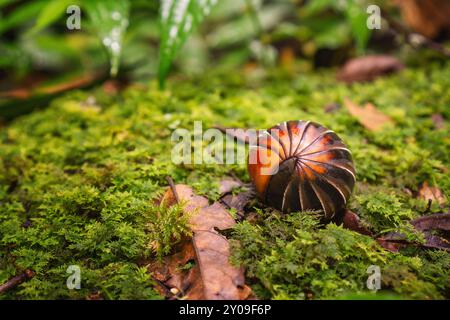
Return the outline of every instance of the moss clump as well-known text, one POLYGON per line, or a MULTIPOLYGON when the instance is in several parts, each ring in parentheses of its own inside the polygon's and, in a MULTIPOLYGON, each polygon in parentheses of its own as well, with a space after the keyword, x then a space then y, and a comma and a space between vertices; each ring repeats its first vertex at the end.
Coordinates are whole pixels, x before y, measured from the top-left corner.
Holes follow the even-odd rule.
MULTIPOLYGON (((46 109, 18 119, 0 129, 0 283, 27 268, 34 269, 36 276, 1 297, 10 298, 83 298, 98 291, 104 298, 158 298, 149 275, 143 272, 142 258, 147 261, 168 253, 179 237, 187 232, 185 219, 181 218, 178 209, 168 211, 155 205, 153 200, 160 195, 167 183, 165 178, 168 174, 178 183, 187 183, 212 200, 218 199, 220 178, 231 173, 248 182, 245 164, 225 165, 175 165, 171 160, 171 133, 176 128, 194 129, 194 121, 201 120, 204 130, 213 126, 267 128, 278 122, 293 119, 306 119, 319 122, 338 133, 352 150, 357 170, 357 186, 350 205, 375 232, 406 231, 408 219, 421 215, 428 204, 414 197, 423 181, 440 188, 448 200, 450 196, 448 120, 450 116, 450 64, 423 70, 407 70, 397 75, 368 84, 338 85, 330 73, 288 75, 276 70, 255 82, 255 78, 238 73, 224 75, 211 72, 207 77, 173 82, 170 89, 160 92, 154 82, 144 89, 131 88, 117 96, 106 95, 101 88, 88 92, 73 92, 55 101, 46 109), (342 107, 333 113, 325 113, 324 106, 330 103, 341 103, 346 96, 358 103, 370 101, 395 120, 395 129, 375 134, 367 131, 342 107), (68 265, 80 265, 82 273, 82 290, 68 290, 65 285, 68 265), (437 112, 445 118, 443 129, 436 129, 430 118, 437 112)), ((243 264, 254 279, 257 292, 268 298, 303 298, 310 291, 314 298, 329 298, 363 292, 366 265, 379 263, 388 277, 385 284, 401 297, 448 298, 448 254, 410 251, 395 255, 384 252, 370 239, 332 225, 320 229, 309 216, 295 215, 286 219, 273 218, 254 226, 246 222, 238 225, 234 237, 246 245, 235 246, 235 262, 243 264), (395 265, 403 266, 396 275, 395 265)), ((443 211, 442 207, 433 203, 431 212, 443 211)))
POLYGON ((262 222, 256 225, 246 222, 239 224, 234 231, 234 251, 233 260, 247 266, 247 274, 258 281, 254 288, 260 297, 280 299, 313 299, 348 298, 348 295, 361 295, 370 293, 366 286, 368 276, 367 269, 372 265, 380 266, 382 291, 378 294, 384 295, 383 291, 394 291, 398 298, 434 299, 444 298, 439 289, 446 286, 443 281, 449 272, 444 269, 449 262, 446 252, 444 260, 435 265, 434 271, 426 269, 427 261, 419 256, 395 254, 384 250, 373 239, 342 228, 331 223, 321 229, 318 224, 319 219, 313 215, 305 214, 295 214, 283 218, 271 212, 260 212, 262 222))

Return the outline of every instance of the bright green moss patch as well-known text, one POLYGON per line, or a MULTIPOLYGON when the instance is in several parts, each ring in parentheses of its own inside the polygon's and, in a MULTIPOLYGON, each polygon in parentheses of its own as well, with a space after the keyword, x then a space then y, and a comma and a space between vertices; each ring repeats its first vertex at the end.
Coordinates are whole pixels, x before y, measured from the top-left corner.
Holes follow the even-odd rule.
POLYGON ((448 263, 448 254, 446 253, 443 261, 435 262, 436 269, 430 270, 423 266, 429 263, 417 254, 405 255, 390 253, 381 248, 373 239, 331 224, 323 228, 318 227, 316 217, 306 214, 282 218, 270 212, 261 214, 261 224, 253 225, 248 222, 243 222, 236 227, 234 233, 234 261, 242 263, 247 266, 247 274, 252 278, 257 280, 254 289, 260 297, 280 299, 327 299, 344 298, 350 294, 366 294, 370 291, 365 287, 368 276, 367 269, 372 265, 379 266, 381 271, 381 295, 391 292, 397 293, 398 298, 433 299, 440 299, 448 288, 448 270, 444 269, 448 263), (439 292, 439 287, 446 290, 439 292))
MULTIPOLYGON (((108 96, 100 89, 89 92, 73 92, 55 101, 46 109, 20 118, 0 130, 0 283, 28 268, 36 271, 36 276, 0 298, 83 298, 98 292, 106 299, 132 298, 145 299, 159 298, 150 276, 144 271, 145 263, 168 253, 180 238, 188 233, 185 217, 181 216, 181 208, 159 208, 154 202, 167 185, 165 177, 170 176, 178 183, 188 183, 212 201, 218 198, 220 179, 232 173, 247 182, 246 164, 224 165, 174 165, 171 160, 171 134, 175 128, 193 129, 194 121, 201 120, 204 130, 212 126, 266 128, 284 120, 301 119, 316 121, 332 129, 346 142, 353 153, 358 182, 349 206, 374 233, 400 231, 417 240, 422 238, 409 227, 408 221, 423 214, 428 203, 415 197, 422 182, 441 188, 448 200, 450 196, 449 154, 450 146, 448 123, 450 115, 450 65, 424 70, 407 70, 395 76, 366 84, 347 86, 336 83, 332 73, 288 75, 275 71, 256 82, 239 73, 228 75, 212 73, 202 78, 175 81, 167 91, 159 91, 154 82, 147 88, 131 88, 118 96, 108 96), (369 100, 395 121, 395 129, 375 134, 367 131, 342 107, 332 113, 324 113, 324 106, 333 103, 341 104, 345 96, 360 104, 369 100), (80 265, 82 281, 80 290, 68 290, 66 285, 68 265, 80 265), (436 129, 431 119, 432 114, 441 114, 445 120, 443 129, 436 129)), ((313 216, 299 214, 283 219, 262 209, 259 223, 239 223, 233 233, 233 261, 245 266, 254 290, 263 298, 341 298, 365 296, 366 268, 372 264, 379 265, 382 273, 382 286, 385 296, 403 298, 449 298, 449 253, 409 249, 396 254, 386 252, 372 239, 333 225, 321 227, 313 216)), ((443 212, 446 208, 434 202, 428 212, 443 212)))

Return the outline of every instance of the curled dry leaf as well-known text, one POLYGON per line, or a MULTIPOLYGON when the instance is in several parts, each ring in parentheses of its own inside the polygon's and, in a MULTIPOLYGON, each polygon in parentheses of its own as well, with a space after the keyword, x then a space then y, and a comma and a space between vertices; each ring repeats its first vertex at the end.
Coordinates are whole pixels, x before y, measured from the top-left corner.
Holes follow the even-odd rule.
MULTIPOLYGON (((217 202, 209 206, 207 198, 196 195, 188 185, 175 185, 175 189, 179 199, 185 204, 184 212, 190 216, 190 222, 193 233, 192 240, 183 244, 181 251, 165 259, 164 264, 159 266, 151 265, 149 269, 153 272, 155 278, 168 287, 178 289, 185 299, 230 300, 237 300, 249 298, 250 290, 245 284, 244 273, 242 269, 231 265, 229 261, 230 253, 230 247, 227 239, 216 230, 226 230, 234 226, 235 222, 223 205, 217 202), (190 261, 196 264, 186 272, 180 269, 190 261)), ((175 196, 170 188, 160 201, 170 205, 175 203, 175 196)))
POLYGON ((445 204, 446 202, 445 196, 439 188, 429 186, 428 182, 425 181, 420 188, 418 194, 418 196, 426 201, 431 201, 439 203, 441 205, 445 204))
POLYGON ((345 63, 338 73, 337 76, 337 80, 348 83, 371 81, 381 76, 400 71, 400 70, 404 69, 404 65, 396 58, 388 55, 369 55, 352 59, 345 63))
POLYGON ((353 116, 367 129, 371 131, 376 132, 381 130, 385 127, 394 125, 392 119, 378 110, 376 108, 372 103, 366 103, 363 108, 350 100, 350 99, 346 98, 344 100, 344 104, 349 113, 353 116))
POLYGON ((372 234, 367 228, 361 221, 357 214, 349 210, 346 210, 343 216, 342 224, 343 222, 343 227, 361 234, 371 236, 372 234))

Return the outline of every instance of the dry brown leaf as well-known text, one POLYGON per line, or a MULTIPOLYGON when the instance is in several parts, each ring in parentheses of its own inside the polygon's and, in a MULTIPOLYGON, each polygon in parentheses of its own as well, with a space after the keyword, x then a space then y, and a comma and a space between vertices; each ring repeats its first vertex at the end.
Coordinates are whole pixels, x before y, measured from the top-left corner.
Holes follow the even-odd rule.
POLYGON ((371 236, 372 234, 367 228, 361 221, 358 215, 353 212, 349 210, 346 210, 343 216, 343 227, 354 231, 364 235, 368 235, 371 236))
POLYGON ((418 196, 426 201, 431 201, 439 203, 441 205, 445 204, 446 202, 445 196, 439 188, 429 186, 428 182, 425 181, 420 188, 418 194, 418 196))
POLYGON ((436 113, 431 116, 431 119, 436 129, 440 130, 445 128, 445 120, 443 116, 440 114, 436 113))
POLYGON ((386 126, 393 125, 392 119, 378 110, 376 108, 372 103, 366 103, 363 108, 350 100, 350 99, 346 98, 344 100, 344 104, 349 113, 353 116, 366 128, 371 131, 376 132, 382 130, 386 126))
POLYGON ((405 247, 406 245, 402 239, 401 242, 400 242, 395 239, 391 239, 388 237, 380 237, 382 238, 377 238, 376 240, 380 246, 389 251, 394 252, 398 252, 400 249, 405 247))
POLYGON ((376 240, 386 249, 395 252, 408 245, 414 245, 426 248, 432 248, 445 250, 450 252, 450 213, 445 214, 435 214, 423 216, 413 220, 410 222, 416 230, 421 231, 424 235, 425 243, 410 243, 403 234, 397 233, 389 233, 376 240))
POLYGON ((331 103, 324 106, 324 111, 327 113, 333 113, 340 109, 341 107, 341 105, 337 103, 331 103))
POLYGON ((446 250, 450 252, 450 213, 444 213, 440 214, 435 214, 423 216, 413 220, 411 222, 415 229, 423 232, 425 237, 425 242, 424 247, 441 249, 446 250))
POLYGON ((429 38, 435 38, 440 35, 441 32, 447 32, 450 36, 450 1, 446 0, 395 0, 396 4, 400 7, 401 13, 404 21, 414 30, 429 38))
POLYGON ((420 217, 411 221, 411 223, 417 230, 424 231, 433 230, 433 229, 437 230, 437 229, 446 231, 450 231, 450 214, 448 213, 446 214, 434 214, 420 217))
POLYGON ((371 81, 378 77, 388 74, 400 71, 405 67, 397 58, 386 55, 370 55, 352 59, 345 63, 345 64, 340 70, 337 75, 338 80, 346 83, 371 81))
MULTIPOLYGON (((190 222, 193 233, 192 240, 184 244, 180 252, 165 258, 163 265, 151 265, 148 269, 154 273, 154 278, 170 288, 175 288, 182 293, 184 299, 229 300, 239 300, 248 298, 251 290, 245 284, 244 270, 231 265, 229 261, 230 253, 230 247, 227 239, 215 229, 226 230, 234 226, 235 222, 223 205, 217 202, 209 206, 207 198, 196 195, 188 185, 176 185, 175 189, 180 201, 185 204, 184 210, 190 217, 190 222), (195 266, 186 272, 179 268, 189 261, 195 259, 195 266)), ((161 202, 170 205, 176 202, 173 192, 170 188, 163 197, 161 202)))
POLYGON ((224 178, 220 183, 219 191, 221 195, 229 193, 234 189, 239 187, 243 185, 242 181, 236 179, 230 178, 224 178))
POLYGON ((243 191, 235 195, 231 194, 228 194, 224 196, 221 200, 221 202, 225 204, 228 208, 233 209, 235 209, 240 217, 244 217, 245 213, 244 209, 250 201, 254 199, 256 195, 255 194, 254 190, 250 189, 252 190, 249 190, 243 191))
POLYGON ((199 268, 195 261, 195 250, 191 241, 186 239, 179 247, 176 253, 170 256, 165 257, 162 262, 155 262, 149 265, 148 268, 152 273, 153 277, 159 284, 157 288, 160 294, 168 298, 172 298, 176 296, 187 296, 191 299, 201 299, 203 292, 203 288, 199 268), (187 270, 184 267, 190 262, 195 264, 187 270))

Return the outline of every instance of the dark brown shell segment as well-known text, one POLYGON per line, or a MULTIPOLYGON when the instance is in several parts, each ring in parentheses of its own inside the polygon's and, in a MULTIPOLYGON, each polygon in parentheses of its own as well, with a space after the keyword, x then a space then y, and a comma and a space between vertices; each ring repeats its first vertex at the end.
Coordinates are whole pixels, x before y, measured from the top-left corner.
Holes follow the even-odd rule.
POLYGON ((257 191, 263 201, 272 206, 284 212, 289 212, 309 210, 322 210, 327 219, 331 218, 346 205, 355 183, 355 171, 350 151, 339 137, 332 131, 314 122, 298 120, 280 123, 259 135, 255 146, 250 145, 248 171, 257 191))

